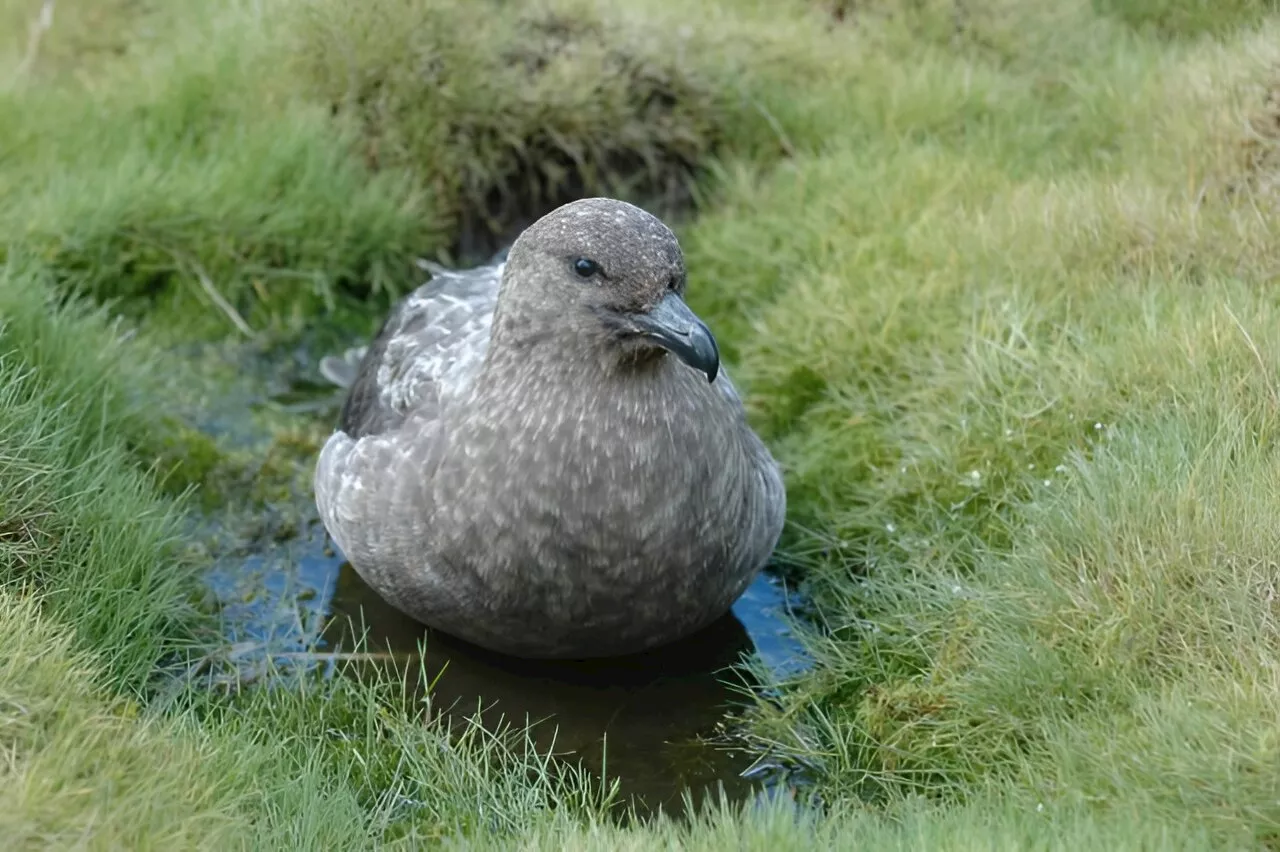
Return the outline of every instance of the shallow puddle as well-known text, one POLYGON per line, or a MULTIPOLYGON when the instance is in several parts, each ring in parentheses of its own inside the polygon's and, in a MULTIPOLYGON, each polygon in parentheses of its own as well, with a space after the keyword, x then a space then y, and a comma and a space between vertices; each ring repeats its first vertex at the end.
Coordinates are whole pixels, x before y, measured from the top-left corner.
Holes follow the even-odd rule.
POLYGON ((573 662, 529 661, 495 654, 427 628, 391 607, 365 584, 329 543, 318 521, 304 535, 244 560, 222 560, 208 576, 220 604, 226 635, 244 675, 270 664, 334 670, 334 661, 358 646, 373 660, 393 660, 418 691, 429 681, 432 708, 463 720, 480 710, 485 727, 532 722, 534 744, 617 780, 624 800, 633 802, 640 812, 681 810, 686 788, 695 802, 720 786, 731 800, 743 800, 781 780, 768 772, 752 772, 758 756, 727 746, 721 725, 742 700, 743 672, 725 670, 754 652, 771 671, 784 676, 805 665, 805 655, 784 621, 789 597, 782 581, 767 573, 758 578, 724 618, 691 638, 648 653, 621 658, 573 662))

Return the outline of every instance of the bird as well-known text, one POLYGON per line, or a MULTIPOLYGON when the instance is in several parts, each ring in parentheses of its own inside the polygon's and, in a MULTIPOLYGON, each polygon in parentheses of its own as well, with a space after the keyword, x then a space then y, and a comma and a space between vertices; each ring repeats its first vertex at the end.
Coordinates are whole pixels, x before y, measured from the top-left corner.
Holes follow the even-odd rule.
POLYGON ((526 228, 495 263, 458 271, 431 265, 432 278, 396 303, 369 344, 322 360, 321 373, 346 390, 337 426, 320 449, 313 478, 316 506, 326 531, 359 576, 384 600, 422 624, 493 652, 531 659, 585 659, 639 654, 691 635, 726 613, 770 561, 786 521, 786 493, 781 466, 748 421, 742 398, 723 368, 715 335, 685 301, 688 278, 683 250, 668 225, 640 207, 613 198, 583 198, 557 207, 526 228))

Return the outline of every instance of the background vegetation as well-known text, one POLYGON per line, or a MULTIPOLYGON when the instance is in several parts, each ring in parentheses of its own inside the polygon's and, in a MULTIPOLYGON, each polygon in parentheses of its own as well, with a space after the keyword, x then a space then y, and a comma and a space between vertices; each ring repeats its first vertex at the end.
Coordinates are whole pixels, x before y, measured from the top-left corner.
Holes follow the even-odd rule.
MULTIPOLYGON (((332 848, 449 837, 523 848, 848 848, 1256 847, 1280 843, 1280 431, 1278 246, 1280 15, 1267 0, 796 0, 467 2, 394 0, 184 3, 0 0, 0 745, 0 834, 25 846, 332 848), (216 374, 189 347, 244 339, 268 353, 324 351, 367 335, 392 297, 417 283, 414 257, 478 261, 538 213, 581 193, 612 193, 647 204, 677 225, 689 258, 693 304, 710 319, 749 394, 753 419, 786 465, 793 512, 784 555, 802 573, 819 615, 806 640, 819 664, 756 710, 748 736, 814 771, 816 800, 798 814, 787 802, 715 809, 690 823, 620 826, 606 818, 607 789, 520 749, 520 730, 450 739, 396 682, 286 680, 272 690, 173 690, 174 676, 219 652, 194 579, 206 560, 185 525, 195 504, 246 493, 245 457, 196 428, 217 413, 216 374)), ((288 435, 278 478, 306 468, 315 436, 288 435)))

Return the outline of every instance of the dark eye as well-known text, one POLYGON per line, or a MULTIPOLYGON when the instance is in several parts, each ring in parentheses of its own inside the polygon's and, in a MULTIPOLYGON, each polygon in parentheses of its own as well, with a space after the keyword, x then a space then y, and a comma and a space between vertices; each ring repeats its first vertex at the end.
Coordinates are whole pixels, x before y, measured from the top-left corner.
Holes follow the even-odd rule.
POLYGON ((587 258, 577 258, 572 265, 577 275, 585 279, 593 276, 600 271, 599 265, 594 261, 587 258))

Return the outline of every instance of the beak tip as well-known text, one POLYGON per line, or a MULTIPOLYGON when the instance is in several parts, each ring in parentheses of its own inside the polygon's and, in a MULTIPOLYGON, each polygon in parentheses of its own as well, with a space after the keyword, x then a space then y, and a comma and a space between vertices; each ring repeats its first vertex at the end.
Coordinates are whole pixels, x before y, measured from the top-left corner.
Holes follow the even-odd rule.
POLYGON ((703 322, 688 308, 678 294, 670 293, 654 307, 641 316, 634 318, 640 334, 653 340, 689 366, 705 374, 709 383, 713 383, 719 374, 720 362, 718 347, 713 335, 703 322))

